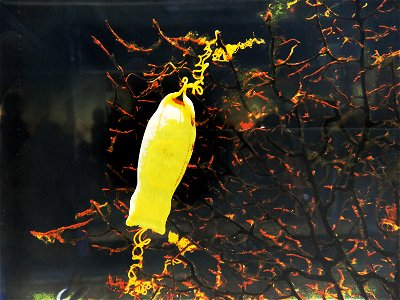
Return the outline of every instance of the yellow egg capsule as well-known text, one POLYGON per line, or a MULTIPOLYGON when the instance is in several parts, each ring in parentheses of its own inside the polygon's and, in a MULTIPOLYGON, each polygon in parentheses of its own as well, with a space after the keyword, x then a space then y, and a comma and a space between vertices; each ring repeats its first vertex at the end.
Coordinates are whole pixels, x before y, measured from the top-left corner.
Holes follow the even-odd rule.
POLYGON ((192 102, 183 92, 175 92, 167 95, 161 102, 158 108, 149 121, 145 131, 140 150, 137 171, 137 185, 134 193, 131 198, 129 215, 126 221, 126 226, 139 226, 145 229, 151 229, 160 234, 165 234, 166 221, 171 209, 171 200, 174 193, 184 174, 193 151, 196 134, 195 123, 195 114, 192 102))

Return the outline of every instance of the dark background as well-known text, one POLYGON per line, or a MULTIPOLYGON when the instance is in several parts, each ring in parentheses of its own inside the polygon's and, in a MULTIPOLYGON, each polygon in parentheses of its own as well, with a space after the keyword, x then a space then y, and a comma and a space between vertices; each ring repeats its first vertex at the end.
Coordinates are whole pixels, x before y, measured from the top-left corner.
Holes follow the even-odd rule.
POLYGON ((0 37, 1 113, 1 299, 31 299, 41 293, 57 293, 65 288, 72 290, 85 289, 95 289, 97 297, 117 297, 108 291, 105 282, 109 273, 124 275, 130 261, 129 254, 109 256, 106 252, 95 251, 82 241, 77 247, 57 243, 46 245, 29 234, 30 230, 44 231, 74 223, 74 214, 87 208, 89 199, 93 198, 100 202, 106 201, 101 189, 105 185, 106 147, 108 140, 109 111, 105 102, 113 96, 113 89, 104 73, 115 68, 93 42, 90 35, 94 35, 106 45, 130 71, 140 71, 147 63, 145 55, 128 54, 112 37, 105 25, 106 18, 122 37, 133 40, 140 45, 149 46, 158 38, 152 26, 152 18, 156 19, 166 33, 172 36, 184 35, 191 30, 212 35, 216 28, 222 31, 226 40, 237 41, 263 30, 262 22, 256 15, 266 9, 265 1, 192 1, 84 1, 1 1, 0 11, 1 33, 0 37))
MULTIPOLYGON (((70 290, 92 290, 91 295, 98 298, 116 298, 104 284, 109 273, 125 275, 131 258, 129 253, 109 256, 107 252, 98 252, 83 241, 76 246, 59 244, 45 245, 29 234, 30 230, 43 231, 74 223, 74 214, 87 208, 90 197, 104 203, 106 197, 100 189, 106 185, 105 173, 107 161, 106 148, 109 142, 110 111, 105 102, 113 97, 113 88, 104 73, 115 68, 101 50, 92 42, 91 35, 95 36, 105 44, 110 52, 115 53, 119 62, 131 72, 143 71, 149 61, 146 55, 129 53, 116 42, 106 27, 104 21, 108 20, 115 30, 128 41, 133 40, 142 47, 150 46, 158 37, 152 25, 152 18, 156 19, 165 33, 171 36, 181 36, 190 31, 212 35, 215 29, 221 30, 225 41, 235 43, 253 35, 265 37, 265 27, 258 14, 265 11, 268 1, 248 0, 238 0, 126 1, 85 0, 75 1, 0 1, 0 44, 1 134, 0 138, 1 156, 1 299, 32 299, 40 293, 51 293, 55 295, 66 288, 70 290)), ((285 18, 284 30, 303 42, 302 53, 306 55, 317 45, 312 32, 303 30, 301 13, 299 12, 285 18)), ((248 66, 267 63, 265 57, 239 54, 241 65, 248 66)))

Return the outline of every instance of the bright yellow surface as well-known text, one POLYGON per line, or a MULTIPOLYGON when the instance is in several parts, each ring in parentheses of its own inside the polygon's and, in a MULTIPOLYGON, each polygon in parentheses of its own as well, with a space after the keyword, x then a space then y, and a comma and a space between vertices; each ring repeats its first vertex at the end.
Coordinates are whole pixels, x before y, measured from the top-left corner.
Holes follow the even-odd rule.
POLYGON ((196 134, 195 123, 195 114, 192 102, 186 95, 187 89, 191 89, 193 95, 203 95, 204 73, 210 64, 206 62, 211 56, 213 61, 228 62, 238 50, 250 47, 255 43, 260 44, 266 43, 261 39, 252 38, 234 45, 228 44, 223 48, 219 47, 212 49, 218 42, 219 31, 215 31, 215 38, 205 42, 204 53, 198 56, 199 60, 195 65, 196 69, 192 71, 194 82, 190 82, 186 76, 182 80, 182 86, 179 92, 169 94, 162 100, 157 110, 148 122, 141 146, 137 171, 137 186, 130 202, 130 210, 126 226, 139 226, 143 229, 151 229, 160 234, 164 234, 166 221, 171 209, 171 199, 182 178, 192 154, 196 134), (183 99, 183 101, 177 100, 176 98, 183 99))
POLYGON ((129 216, 126 221, 126 225, 131 226, 137 225, 145 229, 151 229, 160 234, 164 234, 166 221, 171 209, 171 199, 176 189, 182 178, 192 154, 196 134, 195 123, 195 114, 192 101, 185 95, 178 92, 167 95, 161 102, 158 108, 149 121, 145 131, 140 150, 137 172, 137 184, 136 189, 131 199, 129 216), (181 94, 180 99, 183 98, 183 102, 176 99, 181 94))
MULTIPOLYGON (((151 238, 143 238, 144 233, 148 228, 160 234, 165 234, 165 224, 171 208, 171 199, 182 178, 192 154, 196 134, 195 123, 195 114, 192 102, 186 95, 186 91, 190 88, 193 95, 203 95, 204 73, 210 64, 206 62, 211 56, 213 61, 227 62, 232 59, 232 55, 240 49, 251 47, 254 43, 261 44, 266 42, 255 38, 249 39, 244 43, 233 45, 227 44, 225 49, 220 47, 213 50, 211 46, 217 45, 219 31, 215 31, 215 38, 211 40, 205 40, 204 54, 198 56, 199 60, 194 66, 198 68, 192 71, 194 82, 189 82, 187 77, 182 78, 182 85, 180 91, 166 96, 161 102, 157 110, 148 122, 141 146, 137 171, 137 187, 131 199, 129 215, 125 225, 132 226, 137 225, 141 227, 134 236, 133 241, 132 260, 134 261, 128 273, 129 280, 123 293, 136 297, 140 295, 146 295, 151 288, 156 292, 156 297, 161 294, 162 287, 157 287, 154 276, 151 281, 138 279, 135 269, 142 269, 144 247, 151 242, 151 238), (182 101, 175 98, 184 99, 182 101)), ((168 236, 169 242, 177 245, 181 256, 187 251, 192 252, 198 248, 185 237, 179 238, 177 234, 170 232, 168 236)), ((163 275, 167 272, 168 266, 183 263, 179 258, 165 260, 163 275)), ((199 289, 194 289, 195 299, 208 299, 199 289)))

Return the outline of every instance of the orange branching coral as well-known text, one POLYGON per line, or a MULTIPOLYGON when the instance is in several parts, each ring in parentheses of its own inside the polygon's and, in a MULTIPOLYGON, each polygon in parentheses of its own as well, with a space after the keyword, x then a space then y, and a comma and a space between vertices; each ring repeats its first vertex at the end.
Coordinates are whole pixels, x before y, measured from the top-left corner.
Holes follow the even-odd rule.
POLYGON ((160 42, 161 41, 156 42, 151 48, 144 48, 137 46, 134 42, 128 43, 119 36, 112 28, 108 21, 106 19, 106 25, 115 38, 117 42, 124 46, 128 51, 132 51, 147 53, 152 51, 160 42))
MULTIPOLYGON (((193 97, 196 109, 197 143, 188 171, 173 202, 175 213, 169 217, 175 231, 149 240, 143 228, 133 232, 126 229, 121 233, 107 220, 107 208, 96 209, 96 204, 76 216, 102 219, 108 227, 108 232, 125 241, 126 247, 91 244, 96 249, 117 253, 133 247, 132 263, 126 280, 110 276, 108 282, 112 290, 138 298, 169 299, 270 299, 285 298, 290 299, 327 298, 398 299, 400 294, 398 265, 399 202, 397 153, 400 146, 396 134, 400 118, 398 92, 399 86, 396 61, 398 52, 389 33, 397 31, 390 20, 396 9, 396 1, 381 0, 376 3, 354 0, 336 2, 329 7, 327 1, 309 0, 278 0, 279 6, 269 6, 264 18, 269 45, 265 54, 268 64, 247 70, 239 67, 231 57, 239 50, 259 44, 261 40, 250 39, 235 45, 224 44, 220 31, 211 37, 200 37, 192 33, 179 37, 169 37, 154 23, 161 39, 182 56, 179 62, 167 57, 161 65, 148 64, 148 70, 140 74, 125 74, 125 69, 116 64, 114 56, 95 38, 94 43, 114 62, 118 76, 107 74, 116 91, 114 100, 108 101, 120 119, 110 131, 113 135, 110 145, 118 151, 121 147, 116 136, 139 142, 136 127, 142 127, 158 98, 144 99, 149 95, 161 95, 167 84, 165 79, 179 78, 182 92, 198 95, 208 92, 216 98, 193 97), (292 10, 298 6, 305 10, 298 21, 308 33, 294 36, 286 26, 276 26, 275 20, 280 21, 278 8, 286 12, 286 4, 292 10), (147 248, 161 260, 160 270, 149 274, 144 261, 147 248), (128 79, 141 79, 145 84, 140 89, 128 79), (234 80, 219 79, 219 71, 224 72, 234 80), (118 97, 121 91, 130 93, 130 97, 118 97), (207 69, 213 61, 216 72, 207 69), (203 197, 197 193, 199 186, 203 197)), ((126 216, 128 207, 118 200, 121 192, 134 192, 124 176, 138 171, 134 161, 130 158, 117 167, 122 171, 122 186, 112 181, 105 192, 116 194, 113 203, 118 210, 118 217, 126 216)), ((62 230, 85 229, 76 225, 45 233, 32 232, 45 241, 68 241, 62 230)), ((141 52, 138 46, 119 39, 118 43, 127 49, 141 52)), ((113 36, 118 39, 119 35, 112 31, 113 36)))
POLYGON ((195 300, 206 300, 210 299, 205 295, 207 294, 203 293, 200 289, 195 289, 194 292, 195 300))
POLYGON ((382 218, 380 223, 381 227, 382 227, 388 231, 394 232, 400 230, 400 224, 398 224, 398 221, 396 222, 397 209, 395 204, 393 204, 385 207, 386 214, 387 216, 386 218, 382 218))
POLYGON ((400 57, 400 50, 383 54, 381 55, 378 50, 375 50, 375 53, 370 57, 376 60, 372 63, 372 66, 378 66, 378 69, 380 69, 382 64, 389 60, 390 59, 397 57, 400 57))
POLYGON ((69 243, 74 244, 78 241, 84 239, 86 236, 86 231, 82 230, 85 234, 85 235, 77 239, 66 239, 62 236, 65 231, 73 230, 77 229, 82 228, 87 225, 93 221, 96 215, 102 217, 103 219, 107 218, 110 211, 109 205, 107 203, 101 204, 94 200, 90 200, 91 207, 86 210, 75 215, 75 219, 82 218, 82 217, 91 216, 88 220, 67 226, 60 227, 56 229, 45 232, 30 231, 30 233, 38 239, 46 243, 53 243, 57 241, 61 243, 69 243))
POLYGON ((77 229, 85 226, 92 221, 93 221, 93 219, 89 219, 89 220, 75 224, 69 226, 65 226, 52 230, 45 232, 30 231, 30 233, 38 239, 46 243, 53 243, 57 240, 61 243, 65 243, 66 241, 62 236, 63 233, 68 230, 77 229))

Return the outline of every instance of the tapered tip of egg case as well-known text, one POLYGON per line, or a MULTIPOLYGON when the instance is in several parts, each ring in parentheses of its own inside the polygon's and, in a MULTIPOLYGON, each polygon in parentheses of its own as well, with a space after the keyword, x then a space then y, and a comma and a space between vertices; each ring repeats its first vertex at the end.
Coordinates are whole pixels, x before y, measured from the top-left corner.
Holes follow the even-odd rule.
POLYGON ((174 102, 175 103, 179 105, 184 105, 183 98, 184 97, 176 97, 178 98, 173 97, 172 99, 174 102))

